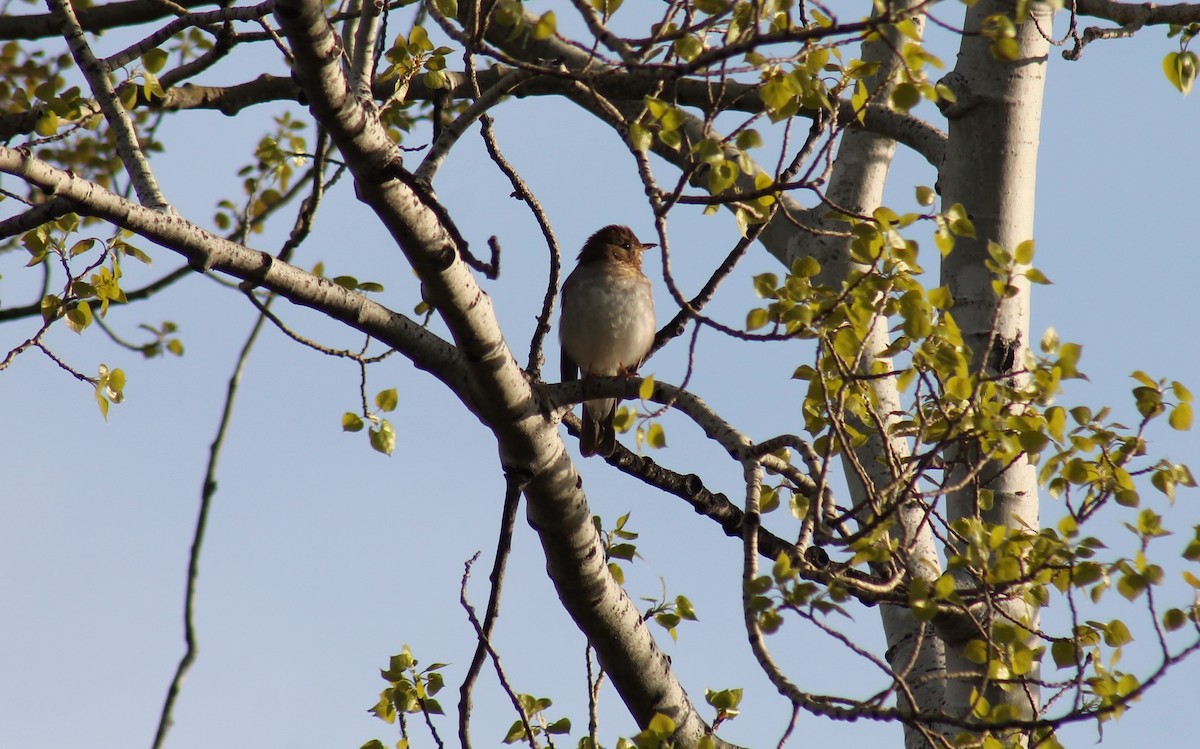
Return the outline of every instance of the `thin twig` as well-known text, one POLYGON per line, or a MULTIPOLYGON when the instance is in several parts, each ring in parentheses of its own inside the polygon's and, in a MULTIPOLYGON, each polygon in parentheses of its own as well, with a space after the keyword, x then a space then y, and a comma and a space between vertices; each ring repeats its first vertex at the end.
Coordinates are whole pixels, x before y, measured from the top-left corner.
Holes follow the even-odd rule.
POLYGON ((466 587, 470 574, 471 567, 479 556, 477 552, 466 564, 460 592, 460 602, 466 611, 470 622, 475 630, 481 644, 492 659, 500 684, 509 698, 518 714, 525 731, 525 736, 532 749, 538 749, 531 725, 519 698, 513 689, 500 663, 498 655, 492 647, 490 641, 484 637, 484 633, 473 608, 467 599, 466 592, 466 587))
POLYGON ((260 315, 243 345, 228 383, 223 410, 216 435, 210 447, 208 464, 202 485, 200 506, 189 557, 185 597, 184 622, 185 652, 178 664, 174 677, 170 683, 159 720, 152 749, 161 749, 165 742, 167 734, 174 721, 173 712, 182 685, 198 653, 198 645, 194 621, 195 603, 200 558, 213 496, 217 489, 216 477, 219 457, 230 425, 236 394, 251 351, 267 319, 260 315))
MULTIPOLYGON (((459 717, 459 737, 463 749, 470 749, 469 723, 472 710, 472 691, 490 647, 488 643, 498 614, 500 597, 506 563, 509 556, 519 503, 521 483, 511 476, 507 480, 506 492, 495 559, 490 577, 491 589, 477 646, 466 676, 460 688, 459 717)), ((464 576, 463 602, 466 606, 465 589, 466 577, 464 576)))

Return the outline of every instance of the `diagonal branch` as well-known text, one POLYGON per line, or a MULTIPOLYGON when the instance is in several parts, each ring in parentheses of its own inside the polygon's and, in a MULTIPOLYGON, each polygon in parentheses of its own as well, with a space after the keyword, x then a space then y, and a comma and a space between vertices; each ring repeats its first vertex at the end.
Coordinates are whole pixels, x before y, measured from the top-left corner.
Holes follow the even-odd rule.
POLYGON ((602 547, 582 490, 582 480, 572 464, 557 430, 557 421, 543 411, 530 382, 501 336, 490 299, 480 288, 464 260, 461 241, 444 221, 449 216, 403 167, 400 151, 391 141, 381 123, 353 98, 339 63, 338 43, 318 0, 280 0, 274 13, 295 57, 294 73, 307 95, 313 115, 326 127, 354 176, 360 200, 370 206, 395 239, 423 283, 424 292, 450 330, 461 353, 461 378, 447 383, 496 436, 502 463, 507 474, 524 478, 530 525, 538 532, 547 560, 547 569, 567 610, 596 648, 599 659, 638 723, 645 726, 658 712, 675 720, 677 740, 692 745, 709 731, 679 683, 666 656, 658 649, 639 611, 607 570, 602 547))
POLYGON ((133 232, 183 256, 193 270, 223 272, 276 292, 294 303, 316 309, 399 350, 419 368, 432 374, 460 395, 468 391, 459 353, 448 343, 415 322, 357 293, 348 291, 328 279, 319 278, 264 253, 216 236, 179 217, 152 210, 122 198, 74 174, 57 169, 18 149, 0 147, 0 172, 11 174, 51 195, 57 195, 74 202, 78 213, 103 219, 133 232))
POLYGON ((96 58, 84 36, 84 31, 69 0, 47 0, 79 69, 83 73, 104 116, 115 137, 118 153, 142 204, 155 209, 164 209, 169 207, 157 184, 149 164, 139 144, 133 124, 124 108, 118 100, 109 75, 111 71, 106 63, 96 58))

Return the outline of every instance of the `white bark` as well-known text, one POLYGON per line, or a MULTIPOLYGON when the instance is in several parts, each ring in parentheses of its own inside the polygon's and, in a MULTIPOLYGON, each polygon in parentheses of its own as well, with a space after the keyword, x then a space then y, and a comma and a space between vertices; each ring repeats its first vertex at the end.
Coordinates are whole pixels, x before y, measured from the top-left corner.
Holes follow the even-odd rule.
MULTIPOLYGON (((945 670, 942 642, 905 607, 884 604, 879 607, 887 643, 887 661, 910 688, 915 705, 900 699, 900 707, 920 712, 940 711, 945 699, 943 680, 927 678, 945 670)), ((869 215, 882 204, 883 192, 897 142, 866 130, 851 129, 842 136, 826 195, 832 204, 858 214, 869 215)), ((852 503, 857 508, 897 500, 894 490, 901 474, 896 461, 903 461, 911 455, 907 441, 898 436, 880 434, 873 424, 860 426, 868 441, 852 453, 857 460, 851 461, 849 452, 842 455, 852 503)), ((939 576, 941 567, 926 508, 915 501, 899 501, 894 534, 899 538, 908 574, 912 579, 933 580, 939 576)), ((850 261, 849 238, 802 232, 795 232, 784 261, 787 266, 797 257, 812 256, 822 262, 824 283, 839 284, 856 266, 850 261)), ((901 64, 894 51, 905 42, 898 30, 889 27, 882 39, 863 44, 861 59, 880 63, 880 70, 866 82, 871 91, 894 76, 901 64)), ((894 378, 874 378, 867 381, 873 391, 879 423, 891 426, 901 411, 900 395, 894 378)), ((891 360, 880 355, 889 342, 887 318, 877 317, 864 343, 859 372, 870 372, 872 363, 881 362, 885 371, 892 370, 891 360)), ((846 232, 848 224, 824 218, 828 211, 820 206, 806 213, 804 222, 827 232, 846 232)), ((930 745, 921 731, 910 724, 905 726, 905 748, 916 749, 930 745)))
POLYGON ((339 64, 337 41, 317 0, 279 2, 275 14, 295 56, 294 74, 308 94, 313 114, 329 131, 354 176, 359 198, 371 207, 394 237, 421 279, 426 297, 438 310, 463 355, 470 381, 469 399, 483 422, 495 433, 504 470, 524 487, 530 522, 538 533, 547 556, 547 568, 563 603, 596 650, 597 657, 635 718, 643 726, 658 712, 676 721, 676 738, 684 745, 694 745, 708 730, 675 677, 668 659, 657 647, 635 605, 608 572, 604 553, 582 490, 582 480, 569 459, 552 414, 548 414, 503 339, 489 297, 480 288, 461 255, 458 238, 422 188, 403 169, 399 150, 388 138, 379 120, 355 101, 339 64))
MULTIPOLYGON (((950 120, 946 159, 940 181, 944 205, 962 203, 975 224, 976 239, 959 238, 952 253, 942 261, 942 280, 956 300, 952 312, 974 357, 972 366, 978 371, 986 365, 988 351, 1011 346, 1011 359, 1019 369, 1029 341, 1029 289, 1021 278, 1020 293, 999 306, 992 287, 993 275, 986 267, 988 239, 1010 249, 1033 236, 1035 178, 1048 43, 1033 23, 1025 22, 1017 29, 1018 56, 1014 62, 1001 62, 991 53, 989 39, 974 34, 990 14, 1012 12, 1012 5, 994 0, 981 0, 967 10, 966 29, 955 70, 947 80, 957 95, 957 103, 944 110, 950 120)), ((977 485, 951 495, 947 504, 949 520, 970 516, 1012 528, 1038 528, 1038 503, 1035 467, 1023 459, 1009 467, 989 465, 977 485), (995 501, 990 510, 978 507, 978 488, 992 489, 995 501)), ((960 642, 947 645, 947 669, 952 673, 972 673, 975 677, 949 681, 947 711, 960 717, 970 713, 972 688, 979 688, 993 705, 1003 702, 1016 707, 1023 718, 1037 713, 1037 689, 1006 692, 986 683, 978 665, 965 658, 960 642)), ((1036 612, 1019 602, 1004 603, 1011 615, 1036 623, 1036 612)), ((1043 29, 1050 30, 1050 9, 1040 2, 1029 6, 1043 29)), ((951 484, 964 474, 961 462, 948 471, 951 484)), ((993 355, 989 372, 996 375, 995 362, 1006 357, 993 355)))

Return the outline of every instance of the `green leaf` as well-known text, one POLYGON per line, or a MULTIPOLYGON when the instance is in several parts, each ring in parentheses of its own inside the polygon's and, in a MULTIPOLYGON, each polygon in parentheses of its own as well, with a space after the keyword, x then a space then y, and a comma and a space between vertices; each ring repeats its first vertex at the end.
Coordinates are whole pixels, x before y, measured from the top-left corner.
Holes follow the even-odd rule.
POLYGON ((1120 620, 1112 620, 1105 629, 1104 636, 1104 640, 1107 645, 1111 647, 1120 647, 1133 641, 1133 637, 1127 626, 1120 620))
POLYGON ((715 708, 722 711, 728 711, 736 708, 739 706, 743 696, 743 689, 739 688, 716 691, 706 690, 705 696, 706 702, 715 708))
POLYGON ((623 559, 621 560, 630 561, 636 556, 636 545, 623 543, 621 544, 614 544, 608 548, 608 554, 610 558, 623 559))
POLYGON ((992 54, 999 60, 1005 62, 1011 62, 1017 60, 1020 54, 1020 49, 1016 39, 1006 37, 993 40, 991 47, 992 54))
POLYGON ((646 435, 646 442, 649 447, 656 449, 665 448, 667 444, 664 430, 661 424, 655 423, 650 425, 646 435))
POLYGON ((781 552, 775 561, 773 566, 772 575, 773 579, 778 583, 784 582, 792 577, 792 569, 791 558, 787 553, 781 552))
POLYGON ((408 47, 419 52, 425 52, 433 50, 433 46, 429 39, 428 33, 423 27, 418 25, 410 31, 407 42, 408 47))
POLYGON ((552 11, 548 11, 541 15, 533 28, 533 37, 538 40, 544 40, 549 38, 555 34, 556 30, 556 14, 552 11))
POLYGON ((710 194, 717 195, 733 186, 741 172, 736 162, 725 159, 721 159, 710 166, 708 177, 709 188, 710 194))
POLYGON ((389 456, 394 452, 396 441, 396 436, 393 428, 389 421, 385 419, 380 421, 379 426, 369 430, 369 438, 372 448, 379 452, 389 456))
POLYGON ((1051 646, 1051 654, 1056 666, 1059 668, 1071 667, 1075 665, 1078 654, 1078 648, 1074 640, 1060 640, 1054 642, 1051 646))
POLYGON ((1023 275, 1032 283, 1044 285, 1048 285, 1052 283, 1042 271, 1036 268, 1028 268, 1023 275))
POLYGON ((947 228, 939 228, 934 234, 935 243, 942 257, 947 256, 953 249, 955 242, 954 234, 947 228))
POLYGON ((765 309, 760 308, 756 309, 752 309, 747 315, 746 330, 753 331, 763 327, 769 323, 770 319, 769 312, 765 309))
POLYGON ((645 377, 639 387, 639 397, 641 400, 648 401, 652 398, 655 386, 654 375, 650 375, 645 377))
POLYGON ((679 57, 684 60, 690 62, 700 55, 704 50, 704 45, 700 39, 693 35, 687 35, 681 37, 674 42, 674 48, 679 57))
POLYGON ((791 270, 792 275, 801 278, 813 278, 821 272, 821 265, 816 259, 810 256, 804 256, 797 259, 793 264, 791 270))
POLYGON ((342 415, 341 422, 343 431, 348 432, 356 432, 361 431, 364 427, 364 420, 358 415, 352 412, 347 412, 342 415))
POLYGON ((942 286, 928 291, 928 299, 931 305, 937 309, 943 310, 953 307, 954 301, 948 286, 942 286))
POLYGON ((168 53, 161 49, 155 48, 142 55, 141 60, 143 65, 147 71, 153 74, 159 73, 165 65, 168 59, 168 53))
POLYGON ((1130 376, 1147 387, 1150 388, 1156 388, 1157 384, 1148 374, 1140 370, 1135 370, 1130 376))
POLYGON ((1191 392, 1181 383, 1177 381, 1172 381, 1172 392, 1177 399, 1182 402, 1191 402, 1193 399, 1191 392))
POLYGON ((925 186, 918 186, 916 189, 916 199, 919 205, 924 206, 931 206, 936 200, 936 193, 932 188, 925 186))
POLYGON ((952 234, 969 238, 975 238, 976 236, 974 225, 968 213, 962 204, 956 203, 950 207, 946 214, 946 217, 949 223, 949 228, 952 234))
POLYGON ((382 410, 386 412, 391 412, 398 406, 398 394, 396 388, 393 388, 381 391, 376 395, 375 400, 376 405, 382 410))
POLYGON ((741 131, 736 137, 736 147, 742 150, 748 150, 763 146, 763 139, 757 130, 751 128, 741 131))
POLYGON ((1193 52, 1187 51, 1167 53, 1163 61, 1163 70, 1168 80, 1180 93, 1187 95, 1190 91, 1195 80, 1200 63, 1200 58, 1193 52))
POLYGON ((1191 404, 1187 402, 1181 402, 1175 406, 1170 415, 1168 421, 1170 426, 1174 429, 1180 431, 1186 431, 1191 428, 1193 421, 1193 410, 1191 404))
POLYGON ((1030 239, 1019 243, 1015 249, 1013 255, 1016 263, 1023 265, 1028 265, 1032 262, 1034 255, 1034 241, 1030 239))
POLYGON ((517 719, 512 725, 502 741, 506 744, 511 744, 526 738, 526 733, 523 720, 517 719))
POLYGON ((623 585, 625 580, 623 571, 619 564, 615 562, 609 562, 607 565, 610 574, 618 585, 623 585))
POLYGON ((647 729, 663 739, 668 738, 674 733, 676 726, 675 722, 668 716, 658 712, 650 721, 647 729))
POLYGON ((107 393, 114 402, 120 402, 123 398, 123 392, 126 382, 126 376, 122 369, 117 368, 110 372, 107 382, 107 393))
POLYGON ((35 124, 35 132, 39 135, 46 137, 52 136, 57 132, 59 125, 59 119, 57 113, 47 107, 38 118, 35 124))
POLYGON ((906 113, 913 107, 920 102, 921 96, 920 91, 917 86, 911 83, 901 83, 894 88, 889 97, 889 103, 892 109, 897 111, 906 113))
POLYGON ((444 71, 440 70, 429 70, 423 77, 423 81, 426 87, 432 90, 440 90, 447 86, 448 80, 444 71))
POLYGON ((638 151, 646 151, 652 146, 652 134, 650 130, 644 126, 638 123, 634 123, 629 126, 629 139, 633 148, 638 151))
POLYGON ((41 314, 44 322, 48 323, 59 316, 62 310, 62 301, 57 295, 49 294, 44 296, 40 303, 41 314))
POLYGON ((623 0, 590 0, 591 6, 601 13, 605 22, 607 22, 623 4, 623 0))
POLYGON ((989 650, 987 645, 982 640, 976 639, 968 642, 965 647, 963 653, 966 658, 971 661, 978 664, 982 664, 988 661, 989 657, 989 650))
POLYGON ((1187 622, 1187 616, 1181 609, 1173 608, 1166 611, 1162 618, 1164 628, 1168 631, 1175 631, 1183 627, 1187 622))
POLYGON ((73 331, 79 334, 93 322, 93 315, 89 304, 85 301, 78 301, 66 311, 66 321, 69 328, 73 331))

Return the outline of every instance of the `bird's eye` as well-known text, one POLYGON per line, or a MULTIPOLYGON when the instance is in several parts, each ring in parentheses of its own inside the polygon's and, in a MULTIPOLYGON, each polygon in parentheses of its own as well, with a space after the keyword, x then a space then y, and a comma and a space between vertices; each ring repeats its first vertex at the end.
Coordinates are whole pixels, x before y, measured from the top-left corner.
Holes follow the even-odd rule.
POLYGON ((624 249, 628 250, 632 250, 631 244, 628 240, 624 240, 621 245, 624 249))

